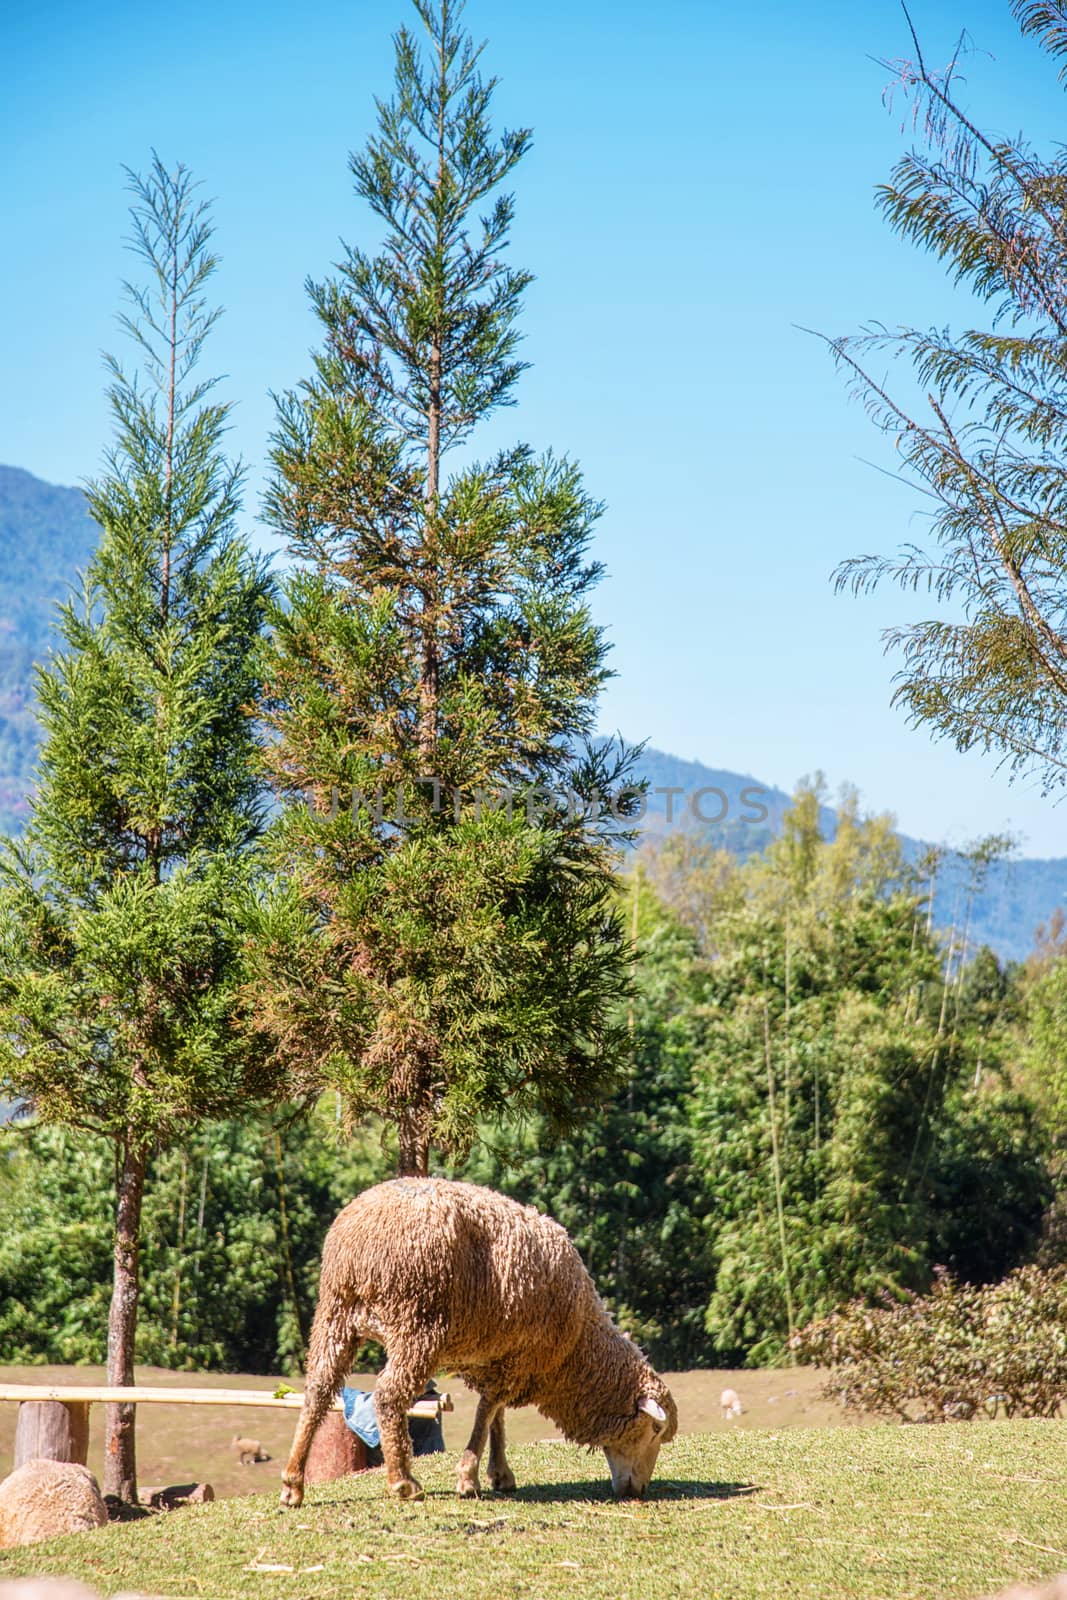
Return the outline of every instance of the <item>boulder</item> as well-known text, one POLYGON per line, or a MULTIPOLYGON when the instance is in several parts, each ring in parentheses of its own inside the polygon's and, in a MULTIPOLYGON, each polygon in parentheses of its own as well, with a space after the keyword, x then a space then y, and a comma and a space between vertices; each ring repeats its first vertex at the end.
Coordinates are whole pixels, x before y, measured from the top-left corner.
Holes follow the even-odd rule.
POLYGON ((97 1482, 87 1467, 73 1462, 60 1462, 41 1459, 27 1462, 0 1483, 0 1549, 27 1544, 104 1525, 109 1519, 97 1482))

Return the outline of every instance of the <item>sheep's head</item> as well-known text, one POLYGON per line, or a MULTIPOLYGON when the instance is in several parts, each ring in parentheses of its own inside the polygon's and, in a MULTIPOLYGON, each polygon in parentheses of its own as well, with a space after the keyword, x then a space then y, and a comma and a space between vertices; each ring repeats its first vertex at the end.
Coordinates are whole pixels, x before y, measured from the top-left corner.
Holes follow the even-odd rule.
POLYGON ((661 1444, 673 1437, 677 1427, 677 1415, 673 1397, 662 1387, 658 1397, 644 1394, 639 1401, 635 1416, 615 1438, 603 1445, 616 1498, 643 1497, 653 1473, 661 1444))

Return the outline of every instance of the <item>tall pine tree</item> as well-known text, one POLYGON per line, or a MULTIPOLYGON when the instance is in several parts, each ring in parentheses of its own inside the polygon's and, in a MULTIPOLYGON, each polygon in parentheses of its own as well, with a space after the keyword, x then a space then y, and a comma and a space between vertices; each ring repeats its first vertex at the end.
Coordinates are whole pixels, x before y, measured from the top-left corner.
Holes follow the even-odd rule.
POLYGON ((620 824, 632 808, 625 755, 587 746, 607 651, 586 600, 602 569, 587 554, 598 511, 572 462, 519 445, 479 463, 465 450, 474 428, 511 399, 519 373, 517 315, 529 275, 504 265, 513 199, 499 190, 530 144, 527 130, 491 133, 491 92, 454 0, 415 0, 428 55, 405 28, 396 37, 395 98, 378 106, 378 132, 351 162, 356 191, 384 228, 378 254, 349 248, 336 278, 309 288, 324 337, 311 378, 281 401, 268 512, 298 567, 277 615, 264 716, 275 736, 267 760, 285 809, 274 837, 275 868, 286 886, 263 912, 258 998, 294 1082, 337 1085, 352 1117, 375 1110, 397 1127, 401 1172, 426 1172, 431 1144, 453 1153, 469 1144, 479 1117, 538 1108, 558 1124, 615 1071, 624 1042, 608 1011, 626 988, 626 946, 610 897, 620 824), (587 806, 595 791, 615 795, 614 806, 587 806))
MULTIPOLYGON (((122 320, 142 359, 137 377, 110 361, 115 440, 104 476, 89 487, 89 504, 102 534, 82 587, 60 612, 57 649, 37 674, 44 745, 32 818, 24 841, 7 844, 0 865, 0 1074, 5 1090, 27 1098, 39 1117, 105 1135, 114 1146, 116 1182, 113 1291, 108 1333, 108 1382, 124 1386, 133 1382, 141 1207, 147 1167, 154 1153, 200 1120, 243 1108, 252 1083, 250 1035, 239 1025, 243 907, 248 897, 250 847, 262 828, 262 802, 253 764, 257 645, 271 586, 234 531, 241 472, 225 460, 222 443, 227 411, 192 374, 217 313, 206 305, 205 287, 215 265, 208 212, 183 166, 169 172, 156 156, 146 178, 131 176, 134 248, 149 271, 147 288, 128 288, 132 310, 122 320)), ((133 1406, 109 1406, 105 1489, 128 1501, 136 1498, 133 1406)))

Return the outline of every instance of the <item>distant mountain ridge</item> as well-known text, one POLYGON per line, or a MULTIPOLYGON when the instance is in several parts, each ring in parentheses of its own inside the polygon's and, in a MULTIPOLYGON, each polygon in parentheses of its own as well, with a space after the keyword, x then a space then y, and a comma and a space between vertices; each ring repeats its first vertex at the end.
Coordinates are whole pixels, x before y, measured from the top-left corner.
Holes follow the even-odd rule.
MULTIPOLYGON (((702 831, 716 843, 744 857, 761 850, 780 832, 783 818, 792 801, 788 793, 754 779, 647 748, 638 767, 650 783, 646 828, 659 837, 672 825, 702 831), (753 815, 752 791, 758 791, 767 810, 766 820, 745 820, 753 815), (692 800, 704 790, 698 805, 703 819, 714 818, 725 808, 725 817, 716 821, 701 820, 694 812, 692 800), (668 805, 674 812, 673 822, 667 823, 668 805), (670 790, 682 791, 671 799, 670 790)), ((968 943, 971 952, 986 943, 1003 959, 1021 960, 1032 950, 1038 925, 1047 924, 1057 907, 1067 912, 1067 858, 1022 858, 992 863, 982 890, 974 897, 968 943)), ((938 873, 934 893, 934 925, 946 931, 961 914, 969 866, 959 856, 948 854, 938 873)), ((923 841, 900 835, 905 859, 914 865, 929 846, 923 841)), ((823 833, 832 838, 837 814, 826 805, 819 812, 823 833)))
POLYGON ((27 793, 32 785, 38 731, 33 711, 33 663, 47 654, 56 604, 67 596, 79 570, 85 569, 99 533, 89 515, 83 491, 46 484, 19 468, 0 466, 0 832, 17 831, 28 815, 27 793))
MULTIPOLYGON (((33 711, 33 664, 48 654, 56 603, 64 599, 91 556, 98 534, 81 490, 48 485, 20 468, 0 466, 0 832, 17 833, 26 821, 36 751, 37 729, 33 711)), ((645 828, 658 836, 670 826, 698 827, 723 846, 744 856, 763 849, 780 830, 791 796, 758 780, 646 747, 639 767, 651 786, 645 828)), ((994 865, 974 909, 970 946, 988 943, 1002 958, 1021 959, 1032 947, 1035 930, 1059 907, 1067 908, 1067 858, 1044 861, 1028 859, 994 865)), ((958 861, 947 861, 936 890, 935 922, 949 925, 965 869, 958 861)), ((903 838, 907 859, 916 861, 924 844, 903 838)), ((825 806, 821 824, 829 836, 837 823, 834 811, 825 806)))

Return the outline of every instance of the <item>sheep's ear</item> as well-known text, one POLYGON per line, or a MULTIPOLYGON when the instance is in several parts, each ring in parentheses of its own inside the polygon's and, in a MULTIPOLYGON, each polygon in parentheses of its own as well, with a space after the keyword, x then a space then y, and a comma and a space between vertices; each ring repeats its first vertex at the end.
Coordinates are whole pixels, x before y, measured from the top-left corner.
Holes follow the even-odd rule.
POLYGON ((655 1423, 661 1426, 665 1424, 667 1420, 666 1413, 656 1400, 649 1396, 643 1396, 640 1401, 638 1409, 651 1417, 655 1423))

